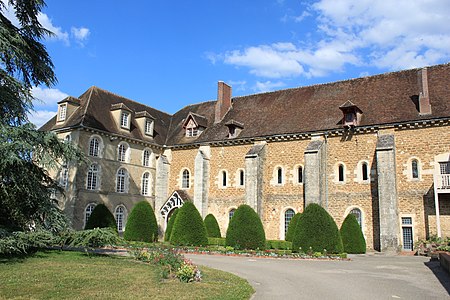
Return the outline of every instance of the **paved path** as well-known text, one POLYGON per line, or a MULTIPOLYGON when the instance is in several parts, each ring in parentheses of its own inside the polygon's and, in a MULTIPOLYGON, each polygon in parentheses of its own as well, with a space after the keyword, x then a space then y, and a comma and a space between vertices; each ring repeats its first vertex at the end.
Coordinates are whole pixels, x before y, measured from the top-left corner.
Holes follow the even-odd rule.
POLYGON ((200 255, 185 255, 196 264, 203 265, 230 272, 248 280, 256 291, 252 299, 398 299, 450 299, 450 276, 441 269, 438 262, 432 261, 425 257, 399 256, 354 256, 351 261, 329 261, 307 260, 277 259, 200 255))

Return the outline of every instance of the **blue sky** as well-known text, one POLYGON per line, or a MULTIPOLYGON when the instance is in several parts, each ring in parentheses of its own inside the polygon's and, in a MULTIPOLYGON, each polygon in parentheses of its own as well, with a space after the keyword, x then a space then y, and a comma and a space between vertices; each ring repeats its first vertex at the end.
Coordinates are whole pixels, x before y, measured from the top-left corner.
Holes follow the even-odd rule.
POLYGON ((128 2, 123 1, 89 0, 67 1, 47 0, 47 5, 40 17, 41 23, 57 35, 44 41, 55 65, 58 84, 50 89, 39 87, 34 89, 34 96, 42 100, 35 103, 36 112, 30 119, 39 126, 56 113, 56 102, 68 95, 78 96, 94 85, 172 114, 186 105, 216 99, 217 81, 221 80, 231 84, 235 96, 347 79, 410 68, 450 62, 450 0, 327 0, 305 1, 282 0, 238 1, 215 1, 207 0, 189 1, 145 0, 128 2))

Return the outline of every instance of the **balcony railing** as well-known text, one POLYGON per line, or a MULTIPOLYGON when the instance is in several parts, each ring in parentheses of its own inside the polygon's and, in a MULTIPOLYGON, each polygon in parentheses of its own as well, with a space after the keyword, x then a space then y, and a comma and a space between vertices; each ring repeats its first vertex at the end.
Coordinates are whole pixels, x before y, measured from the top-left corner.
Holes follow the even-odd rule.
POLYGON ((437 175, 437 180, 436 185, 438 190, 450 190, 450 174, 439 174, 441 175, 437 175))

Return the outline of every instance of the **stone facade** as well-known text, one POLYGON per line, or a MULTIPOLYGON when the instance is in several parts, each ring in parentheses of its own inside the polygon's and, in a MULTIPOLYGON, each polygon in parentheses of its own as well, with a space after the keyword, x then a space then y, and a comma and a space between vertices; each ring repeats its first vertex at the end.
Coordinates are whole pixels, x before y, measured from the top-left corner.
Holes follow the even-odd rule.
MULTIPOLYGON (((173 116, 159 115, 160 119, 153 117, 159 113, 122 98, 113 98, 111 124, 102 126, 47 126, 46 130, 53 130, 64 140, 69 133, 71 142, 79 146, 86 154, 87 163, 69 162, 68 181, 64 196, 58 195, 60 202, 76 229, 83 228, 88 204, 105 203, 114 214, 118 206, 125 208, 124 223, 127 215, 137 201, 146 200, 154 207, 162 234, 167 221, 160 211, 175 190, 184 196, 183 201, 193 201, 203 217, 211 212, 217 219, 223 236, 226 232, 231 212, 242 204, 248 204, 261 216, 267 239, 284 239, 286 227, 286 212, 302 212, 308 203, 318 203, 328 210, 339 227, 349 213, 357 214, 369 249, 392 251, 411 248, 411 242, 437 235, 450 236, 450 187, 441 189, 439 183, 446 170, 445 164, 450 161, 450 115, 445 110, 450 100, 446 89, 450 81, 450 65, 429 68, 432 73, 422 70, 365 79, 315 87, 314 97, 332 98, 350 86, 354 94, 365 84, 379 85, 381 89, 401 90, 400 76, 407 78, 403 94, 395 95, 377 112, 392 114, 399 108, 394 100, 408 95, 411 106, 408 117, 397 111, 396 121, 388 122, 380 115, 380 124, 369 109, 372 102, 345 101, 335 100, 345 105, 328 108, 335 115, 329 123, 329 129, 318 128, 313 131, 290 131, 282 126, 277 131, 263 122, 260 131, 245 126, 253 121, 238 116, 247 112, 241 107, 244 100, 251 104, 245 109, 252 110, 251 101, 273 101, 295 92, 290 90, 277 93, 256 95, 249 99, 231 99, 231 88, 222 82, 219 85, 218 101, 185 108, 173 116), (142 134, 143 126, 134 126, 132 114, 140 110, 139 117, 154 121, 155 132, 142 134), (130 113, 131 123, 128 128, 111 129, 120 119, 119 110, 126 108, 130 113), (88 190, 88 172, 92 164, 99 166, 97 187, 88 190), (121 167, 126 170, 127 176, 124 191, 117 192, 118 171, 121 167), (95 137, 100 141, 98 157, 90 155, 90 142, 95 137), (201 130, 189 127, 189 135, 185 134, 183 125, 189 117, 194 124, 201 124, 201 130), (118 161, 119 145, 126 145, 125 161, 118 161), (149 180, 147 192, 143 195, 143 175, 147 171, 149 180), (144 149, 150 153, 147 165, 143 162, 144 149), (392 102, 392 112, 385 106, 392 102), (428 88, 428 80, 435 83, 428 88), (437 112, 445 115, 432 115, 437 112)), ((261 108, 255 108, 255 115, 244 115, 250 118, 257 118, 261 108)), ((81 96, 77 102, 82 108, 85 102, 81 96)), ((284 119, 277 119, 274 112, 275 121, 283 123, 284 119)))

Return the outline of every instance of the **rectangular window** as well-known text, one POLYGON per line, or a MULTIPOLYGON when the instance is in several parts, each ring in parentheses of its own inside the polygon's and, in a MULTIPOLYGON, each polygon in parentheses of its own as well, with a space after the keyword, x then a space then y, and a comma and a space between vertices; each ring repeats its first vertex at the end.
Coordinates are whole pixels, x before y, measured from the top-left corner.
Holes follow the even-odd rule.
POLYGON ((187 128, 186 131, 186 136, 189 137, 196 137, 198 134, 198 129, 196 128, 187 128))
POLYGON ((128 128, 129 128, 129 113, 127 112, 122 112, 121 115, 121 127, 128 128))
POLYGON ((441 162, 439 163, 440 167, 440 172, 442 175, 446 174, 450 174, 450 162, 441 162))
POLYGON ((403 217, 401 218, 402 222, 402 225, 412 225, 412 218, 410 217, 403 217))
POLYGON ((65 104, 61 105, 60 106, 59 119, 60 121, 64 121, 66 119, 67 109, 67 105, 65 104))
POLYGON ((153 121, 148 119, 147 119, 145 123, 145 133, 148 135, 153 135, 153 121))

